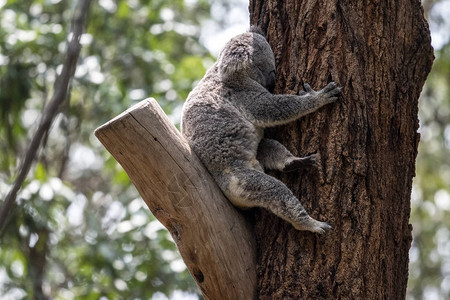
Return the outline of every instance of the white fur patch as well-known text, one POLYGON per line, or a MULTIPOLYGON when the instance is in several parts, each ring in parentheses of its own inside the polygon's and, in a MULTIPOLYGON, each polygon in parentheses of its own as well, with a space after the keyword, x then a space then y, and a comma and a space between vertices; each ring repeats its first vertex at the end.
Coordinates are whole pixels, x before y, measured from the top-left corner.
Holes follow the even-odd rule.
POLYGON ((231 202, 236 206, 240 207, 241 208, 247 208, 251 207, 245 197, 246 191, 242 188, 242 184, 236 176, 231 176, 230 178, 230 182, 228 188, 227 195, 226 195, 231 202))

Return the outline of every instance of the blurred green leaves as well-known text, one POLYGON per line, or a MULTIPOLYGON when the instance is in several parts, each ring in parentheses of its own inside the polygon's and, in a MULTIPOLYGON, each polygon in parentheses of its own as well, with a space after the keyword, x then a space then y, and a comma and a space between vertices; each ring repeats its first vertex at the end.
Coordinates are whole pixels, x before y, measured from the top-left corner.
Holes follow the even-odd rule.
MULTIPOLYGON (((447 33, 440 42, 443 46, 435 51, 436 58, 422 93, 419 112, 421 140, 417 160, 416 175, 413 188, 411 221, 413 225, 413 242, 410 254, 410 272, 408 288, 408 299, 450 299, 450 293, 450 45, 447 33)), ((443 25, 444 19, 448 20, 448 16, 442 20, 444 10, 439 9, 439 5, 448 5, 449 1, 429 1, 428 5, 435 6, 428 14, 432 29, 437 27, 437 23, 443 25)))
MULTIPOLYGON (((83 47, 71 89, 70 102, 60 112, 43 144, 38 160, 19 194, 17 208, 11 212, 9 223, 1 234, 0 263, 0 294, 6 299, 44 298, 61 299, 149 299, 155 294, 169 296, 178 290, 198 295, 194 282, 183 264, 167 231, 155 220, 131 183, 127 175, 93 136, 94 129, 117 115, 136 102, 150 96, 155 97, 172 119, 178 121, 180 107, 195 82, 201 78, 212 61, 211 56, 199 41, 201 22, 209 17, 210 1, 180 1, 101 0, 92 4, 87 31, 81 40, 83 47)), ((54 82, 61 69, 75 1, 46 1, 2 0, 0 6, 0 195, 5 196, 13 180, 19 158, 23 157, 27 142, 34 132, 43 109, 53 91, 54 82)))

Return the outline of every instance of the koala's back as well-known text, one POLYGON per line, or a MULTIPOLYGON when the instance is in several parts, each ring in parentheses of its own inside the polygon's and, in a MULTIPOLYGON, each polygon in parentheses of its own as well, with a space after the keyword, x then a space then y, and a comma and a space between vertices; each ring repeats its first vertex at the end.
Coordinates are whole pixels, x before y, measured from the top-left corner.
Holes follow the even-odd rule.
POLYGON ((257 128, 242 115, 239 111, 232 103, 231 99, 227 98, 229 94, 227 88, 220 81, 216 66, 213 66, 202 80, 189 95, 183 109, 182 128, 182 132, 188 141, 191 147, 211 173, 221 173, 232 166, 236 166, 256 160, 257 147, 262 136, 262 129, 257 128))

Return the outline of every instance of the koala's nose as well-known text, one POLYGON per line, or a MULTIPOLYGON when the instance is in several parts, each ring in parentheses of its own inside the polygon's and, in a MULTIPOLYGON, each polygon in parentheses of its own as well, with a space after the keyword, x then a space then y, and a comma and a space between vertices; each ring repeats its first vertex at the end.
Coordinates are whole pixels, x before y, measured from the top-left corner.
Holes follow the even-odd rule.
POLYGON ((267 83, 266 87, 268 91, 272 93, 274 91, 275 85, 275 71, 271 71, 267 79, 267 83))

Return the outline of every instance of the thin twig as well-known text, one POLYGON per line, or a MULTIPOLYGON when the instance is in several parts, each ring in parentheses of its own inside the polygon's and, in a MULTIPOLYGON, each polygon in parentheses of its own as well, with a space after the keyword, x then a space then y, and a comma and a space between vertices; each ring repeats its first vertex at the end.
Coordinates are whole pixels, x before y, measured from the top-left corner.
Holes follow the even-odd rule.
POLYGON ((43 137, 49 130, 54 119, 59 110, 60 105, 68 98, 67 95, 68 88, 75 71, 79 55, 81 49, 80 40, 91 0, 79 0, 72 22, 72 29, 69 35, 70 39, 67 45, 67 53, 65 62, 61 73, 55 83, 53 97, 45 108, 41 121, 37 130, 31 141, 21 165, 19 173, 15 182, 12 188, 6 197, 0 212, 0 235, 6 224, 6 220, 16 204, 16 196, 28 174, 32 164, 35 158, 43 137))

